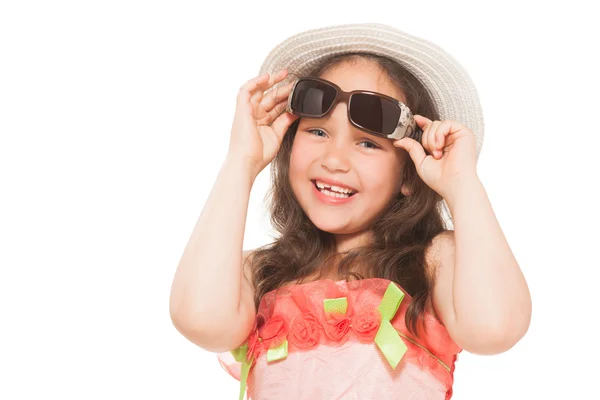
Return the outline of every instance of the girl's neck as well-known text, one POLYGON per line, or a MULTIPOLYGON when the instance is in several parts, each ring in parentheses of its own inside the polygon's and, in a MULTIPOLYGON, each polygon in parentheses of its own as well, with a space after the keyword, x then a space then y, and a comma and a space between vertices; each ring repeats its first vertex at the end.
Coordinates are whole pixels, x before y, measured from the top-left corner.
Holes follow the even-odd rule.
POLYGON ((368 244, 372 239, 372 230, 364 230, 358 232, 347 234, 334 234, 335 239, 338 253, 343 253, 358 247, 368 244))

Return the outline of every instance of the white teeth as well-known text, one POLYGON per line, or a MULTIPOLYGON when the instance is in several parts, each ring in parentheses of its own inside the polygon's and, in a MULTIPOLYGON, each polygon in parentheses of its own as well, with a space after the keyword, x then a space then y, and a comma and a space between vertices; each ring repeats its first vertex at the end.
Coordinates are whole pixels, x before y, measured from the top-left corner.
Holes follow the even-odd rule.
POLYGON ((327 188, 338 193, 349 194, 347 195, 354 193, 354 191, 353 190, 331 185, 317 181, 316 180, 316 184, 318 188, 322 189, 327 188))
POLYGON ((332 192, 325 189, 324 188, 321 192, 326 195, 333 197, 342 198, 348 198, 349 196, 348 194, 338 193, 332 192))

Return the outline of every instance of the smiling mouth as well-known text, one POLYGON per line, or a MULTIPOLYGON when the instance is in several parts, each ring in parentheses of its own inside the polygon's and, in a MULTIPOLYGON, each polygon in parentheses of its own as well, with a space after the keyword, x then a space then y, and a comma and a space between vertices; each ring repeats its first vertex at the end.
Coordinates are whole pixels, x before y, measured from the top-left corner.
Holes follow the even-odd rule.
MULTIPOLYGON (((351 194, 347 194, 338 192, 324 188, 324 190, 327 190, 333 193, 335 193, 339 194, 346 195, 349 197, 351 197, 358 193, 357 191, 352 192, 351 194)), ((317 186, 316 181, 317 180, 311 180, 312 183, 315 188, 320 192, 322 192, 322 189, 317 186)))

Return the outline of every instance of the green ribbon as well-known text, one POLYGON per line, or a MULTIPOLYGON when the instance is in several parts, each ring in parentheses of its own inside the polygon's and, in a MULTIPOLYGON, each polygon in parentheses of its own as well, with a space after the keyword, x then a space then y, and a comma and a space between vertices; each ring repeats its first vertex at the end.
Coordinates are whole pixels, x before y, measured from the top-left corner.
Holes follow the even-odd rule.
POLYGON ((239 400, 243 400, 245 392, 247 379, 249 372, 251 361, 247 359, 248 341, 243 344, 235 349, 231 351, 231 353, 236 361, 241 363, 240 391, 239 396, 239 400))
POLYGON ((288 343, 287 338, 281 345, 275 348, 272 348, 267 351, 267 362, 271 362, 286 358, 288 354, 288 343))
POLYGON ((390 282, 380 303, 378 309, 381 314, 382 318, 379 328, 374 340, 394 370, 408 349, 396 330, 393 326, 390 321, 395 315, 405 295, 393 282, 390 282))
POLYGON ((346 296, 341 298, 329 299, 323 299, 324 304, 324 308, 325 312, 329 313, 333 313, 346 314, 348 305, 346 296))

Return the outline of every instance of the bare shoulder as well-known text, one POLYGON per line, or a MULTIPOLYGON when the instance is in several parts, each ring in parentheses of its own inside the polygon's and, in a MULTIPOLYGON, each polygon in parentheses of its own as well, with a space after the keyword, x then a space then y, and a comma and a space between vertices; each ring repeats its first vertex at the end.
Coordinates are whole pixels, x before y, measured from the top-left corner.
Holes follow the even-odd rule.
POLYGON ((454 230, 444 230, 438 234, 433 238, 431 243, 426 250, 425 255, 427 263, 427 267, 433 272, 437 274, 437 270, 442 262, 445 261, 448 255, 454 255, 454 247, 455 245, 454 230))
POLYGON ((453 230, 444 230, 434 237, 430 245, 425 251, 426 266, 428 273, 434 280, 434 285, 432 289, 432 295, 428 304, 429 311, 444 325, 453 314, 452 299, 452 284, 454 276, 455 248, 455 239, 453 230))

